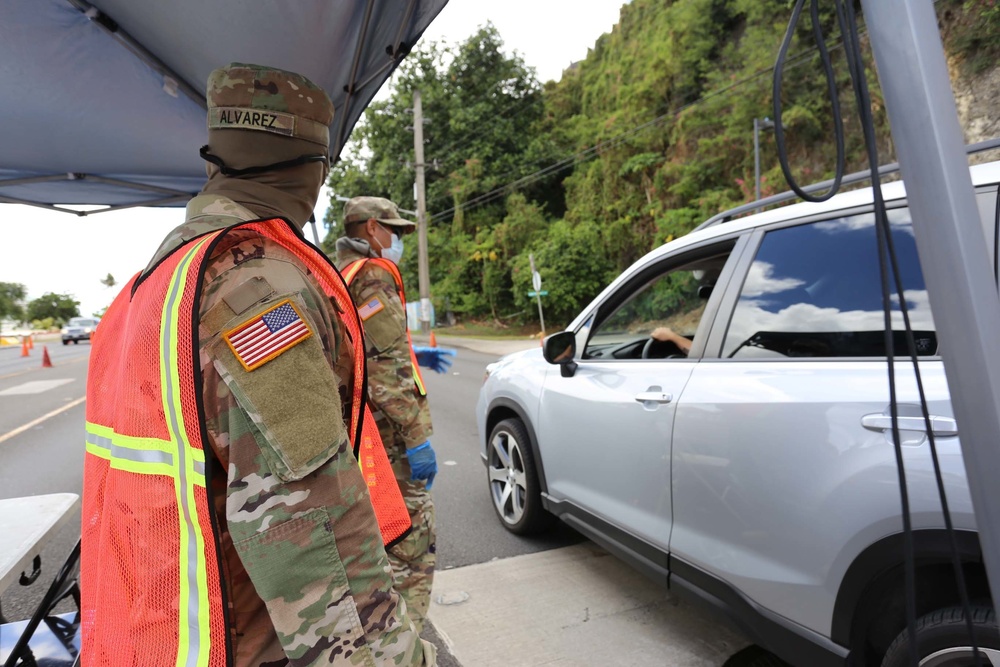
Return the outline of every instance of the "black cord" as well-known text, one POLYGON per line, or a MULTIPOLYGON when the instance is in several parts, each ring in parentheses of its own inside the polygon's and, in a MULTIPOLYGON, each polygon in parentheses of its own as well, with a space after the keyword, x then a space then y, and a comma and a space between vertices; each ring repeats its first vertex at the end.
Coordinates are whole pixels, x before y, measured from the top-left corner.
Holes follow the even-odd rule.
MULTIPOLYGON (((888 259, 904 322, 905 338, 917 385, 920 405, 928 440, 946 531, 948 536, 952 562, 976 667, 981 667, 981 660, 972 623, 971 607, 950 513, 925 391, 923 383, 910 319, 890 225, 881 191, 874 123, 860 45, 857 34, 857 23, 852 0, 836 0, 838 8, 838 19, 848 47, 844 49, 847 54, 873 176, 873 188, 876 210, 876 224, 881 226, 886 255, 880 255, 886 323, 887 352, 890 370, 890 384, 894 392, 894 343, 890 317, 889 288, 884 258, 888 259)), ((907 619, 911 661, 915 665, 917 661, 917 640, 914 626, 916 621, 915 598, 915 558, 911 524, 909 534, 904 535, 907 585, 907 619)), ((901 478, 905 478, 902 465, 896 398, 892 397, 893 437, 896 442, 897 457, 901 478)), ((904 523, 910 518, 904 515, 904 523)))
MULTIPOLYGON (((879 164, 874 122, 857 27, 857 21, 852 0, 834 0, 835 7, 864 137, 867 156, 871 172, 883 307, 893 439, 900 487, 904 542, 904 562, 906 593, 906 621, 911 665, 917 666, 915 556, 907 484, 898 423, 898 400, 895 373, 895 343, 892 325, 892 286, 899 297, 909 358, 913 366, 946 529, 949 539, 952 561, 976 666, 980 667, 981 661, 972 625, 971 608, 944 485, 907 303, 878 171, 879 164)), ((822 48, 820 53, 830 90, 838 157, 835 180, 829 191, 819 198, 811 198, 798 187, 791 176, 781 124, 780 80, 784 59, 806 0, 797 0, 775 67, 774 97, 776 136, 782 170, 793 190, 808 201, 823 201, 833 196, 839 188, 842 175, 843 126, 829 54, 822 48)), ((814 35, 819 44, 824 45, 818 10, 818 0, 811 0, 811 13, 814 35)), ((998 193, 996 239, 1000 245, 1000 193, 998 193)))
POLYGON ((797 0, 785 35, 780 48, 774 68, 772 94, 775 139, 781 168, 786 180, 793 191, 803 200, 816 203, 826 201, 836 194, 839 189, 845 170, 845 147, 842 118, 836 80, 829 51, 826 45, 819 14, 819 0, 811 0, 810 11, 814 35, 827 82, 832 111, 836 149, 836 163, 834 181, 829 190, 823 195, 815 196, 804 191, 799 185, 792 174, 787 155, 784 130, 782 121, 783 107, 781 100, 783 73, 788 52, 806 0, 797 0))

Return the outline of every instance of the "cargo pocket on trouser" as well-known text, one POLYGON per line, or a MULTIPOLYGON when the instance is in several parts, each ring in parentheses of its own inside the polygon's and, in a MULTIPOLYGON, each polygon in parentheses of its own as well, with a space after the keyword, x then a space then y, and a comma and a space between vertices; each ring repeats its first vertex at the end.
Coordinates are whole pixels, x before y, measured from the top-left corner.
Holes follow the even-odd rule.
POLYGON ((317 664, 331 662, 336 655, 348 656, 369 650, 356 604, 350 590, 347 575, 337 547, 330 517, 325 509, 318 508, 240 541, 234 545, 245 565, 256 590, 267 606, 278 637, 289 658, 317 664))

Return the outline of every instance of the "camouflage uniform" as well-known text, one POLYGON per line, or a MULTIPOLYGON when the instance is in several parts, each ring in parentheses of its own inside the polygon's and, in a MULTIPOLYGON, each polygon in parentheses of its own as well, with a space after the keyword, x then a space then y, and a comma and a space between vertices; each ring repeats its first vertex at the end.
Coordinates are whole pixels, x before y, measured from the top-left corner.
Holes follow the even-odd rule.
MULTIPOLYGON (((366 263, 348 288, 358 308, 377 297, 385 307, 364 321, 370 404, 410 514, 413 528, 409 536, 389 551, 396 588, 406 601, 412 617, 420 629, 428 611, 436 558, 435 512, 431 494, 423 480, 412 480, 406 450, 428 440, 432 434, 431 416, 427 398, 415 391, 407 331, 406 317, 392 274, 374 264, 366 263)), ((337 241, 337 267, 342 270, 356 260, 376 256, 365 240, 342 238, 337 241)))
MULTIPOLYGON (((227 233, 206 261, 199 312, 199 345, 206 430, 219 466, 228 472, 228 479, 212 476, 210 494, 216 510, 234 665, 435 665, 435 647, 420 639, 401 597, 392 587, 392 574, 367 489, 351 447, 346 428, 353 379, 352 348, 336 305, 326 296, 308 269, 283 246, 248 230, 227 233), (246 371, 221 335, 285 299, 290 299, 314 334, 252 371, 246 371)), ((167 236, 150 266, 188 239, 261 216, 227 198, 202 193, 188 204, 186 222, 167 236)), ((302 78, 272 70, 251 72, 246 91, 267 90, 266 98, 226 106, 270 109, 286 98, 284 110, 309 119, 323 116, 290 93, 305 89, 302 78)), ((216 70, 209 81, 209 117, 220 103, 214 83, 248 83, 216 70)), ((318 105, 330 103, 323 92, 305 90, 318 105)))

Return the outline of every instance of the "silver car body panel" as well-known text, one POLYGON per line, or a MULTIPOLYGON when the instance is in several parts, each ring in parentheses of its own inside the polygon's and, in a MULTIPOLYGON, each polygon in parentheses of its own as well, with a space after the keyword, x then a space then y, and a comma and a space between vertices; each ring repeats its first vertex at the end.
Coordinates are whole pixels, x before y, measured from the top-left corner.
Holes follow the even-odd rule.
MULTIPOLYGON (((673 467, 674 525, 670 543, 671 554, 714 574, 770 610, 829 637, 834 607, 844 573, 860 552, 879 539, 901 531, 900 498, 895 456, 889 435, 862 427, 863 416, 888 413, 888 390, 884 361, 782 361, 702 362, 694 372, 677 409, 673 467)), ((901 431, 914 529, 943 526, 926 434, 915 431, 901 431)), ((955 528, 975 528, 958 438, 936 438, 955 528)), ((941 361, 930 361, 920 364, 931 415, 953 417, 941 361)), ((919 414, 916 386, 911 368, 897 369, 898 394, 902 414, 919 414)))

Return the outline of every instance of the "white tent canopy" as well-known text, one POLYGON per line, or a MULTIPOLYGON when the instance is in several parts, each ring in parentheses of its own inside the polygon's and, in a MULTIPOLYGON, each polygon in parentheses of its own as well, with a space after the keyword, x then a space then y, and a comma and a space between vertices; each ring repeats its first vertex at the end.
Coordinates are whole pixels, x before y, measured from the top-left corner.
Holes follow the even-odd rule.
POLYGON ((78 214, 58 204, 101 204, 115 208, 182 205, 203 186, 206 171, 197 151, 207 140, 204 89, 209 71, 231 62, 263 64, 302 73, 327 91, 336 107, 331 130, 331 158, 336 159, 364 108, 448 0, 109 0, 3 0, 0 33, 0 202, 29 204, 78 214))

